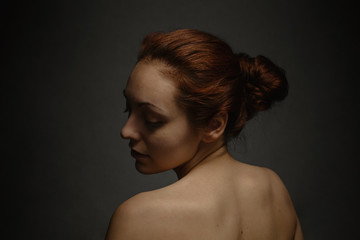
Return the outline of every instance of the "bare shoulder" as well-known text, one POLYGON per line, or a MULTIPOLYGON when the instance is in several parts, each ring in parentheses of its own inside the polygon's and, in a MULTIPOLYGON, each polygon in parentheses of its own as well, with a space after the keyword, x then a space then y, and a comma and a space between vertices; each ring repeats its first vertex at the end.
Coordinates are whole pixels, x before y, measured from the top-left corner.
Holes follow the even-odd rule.
POLYGON ((161 191, 157 190, 136 195, 119 206, 113 214, 109 227, 106 239, 111 240, 134 239, 132 240, 143 239, 175 239, 183 239, 185 233, 180 230, 192 226, 184 226, 188 223, 189 207, 184 204, 178 204, 174 199, 170 199, 161 191))
POLYGON ((238 178, 237 187, 240 201, 242 206, 244 206, 241 211, 244 217, 245 221, 254 226, 258 219, 262 219, 262 221, 265 225, 260 227, 263 229, 268 229, 269 234, 275 232, 282 233, 280 234, 287 237, 283 239, 302 239, 301 237, 293 238, 297 235, 302 235, 296 212, 289 194, 283 182, 277 173, 270 169, 266 168, 242 164, 239 170, 241 173, 238 178), (251 219, 254 219, 253 225, 251 219))
POLYGON ((295 216, 296 216, 290 196, 286 187, 279 175, 272 170, 267 168, 263 168, 264 173, 264 177, 268 182, 269 191, 270 195, 270 201, 273 205, 276 208, 283 209, 287 209, 287 211, 291 211, 290 215, 295 216))
POLYGON ((107 240, 136 239, 144 239, 147 234, 147 239, 153 239, 148 237, 162 224, 160 222, 161 220, 166 221, 160 217, 162 208, 160 207, 162 204, 160 200, 153 197, 151 193, 140 193, 129 199, 120 205, 115 211, 112 216, 106 238, 107 240), (154 219, 161 219, 158 221, 154 221, 154 219))
MULTIPOLYGON (((239 166, 240 172, 237 178, 238 184, 242 190, 248 193, 250 197, 261 197, 259 196, 275 198, 274 200, 283 201, 291 201, 287 190, 283 182, 277 173, 272 170, 267 168, 249 165, 245 164, 241 164, 240 168, 239 166)), ((269 199, 265 199, 268 201, 269 199)))
POLYGON ((262 167, 252 166, 246 165, 248 166, 244 168, 246 172, 240 178, 241 181, 240 186, 242 187, 243 191, 247 193, 246 197, 256 199, 258 203, 268 207, 272 207, 276 209, 280 209, 288 211, 290 216, 295 214, 292 203, 291 199, 285 185, 277 173, 270 169, 262 167))

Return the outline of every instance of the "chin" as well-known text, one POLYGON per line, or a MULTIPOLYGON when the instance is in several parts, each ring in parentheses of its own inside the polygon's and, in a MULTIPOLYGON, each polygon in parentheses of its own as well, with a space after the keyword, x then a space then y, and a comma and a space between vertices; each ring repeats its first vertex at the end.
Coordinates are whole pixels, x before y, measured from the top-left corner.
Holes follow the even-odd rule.
POLYGON ((158 169, 153 167, 154 166, 149 166, 141 163, 137 161, 136 160, 135 166, 136 170, 142 174, 147 175, 154 174, 162 172, 167 171, 167 169, 165 170, 158 169))

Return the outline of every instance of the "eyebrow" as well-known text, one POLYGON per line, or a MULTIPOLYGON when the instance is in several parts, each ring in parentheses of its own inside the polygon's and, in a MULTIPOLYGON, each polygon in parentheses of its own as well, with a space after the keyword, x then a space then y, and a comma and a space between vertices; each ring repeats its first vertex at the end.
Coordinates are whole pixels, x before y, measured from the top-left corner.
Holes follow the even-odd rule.
MULTIPOLYGON (((163 109, 149 102, 139 102, 136 104, 140 107, 145 106, 150 106, 155 108, 165 113, 166 113, 168 112, 163 109)), ((127 96, 126 93, 124 88, 123 93, 124 96, 127 100, 128 98, 127 96)))

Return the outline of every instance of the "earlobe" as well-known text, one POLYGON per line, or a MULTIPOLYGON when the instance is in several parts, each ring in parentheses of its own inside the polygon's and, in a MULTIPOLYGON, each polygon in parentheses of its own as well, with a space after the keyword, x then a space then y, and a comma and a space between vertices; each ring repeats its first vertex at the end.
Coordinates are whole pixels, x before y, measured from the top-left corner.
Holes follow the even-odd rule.
POLYGON ((226 112, 219 112, 212 118, 204 132, 203 139, 204 142, 210 143, 215 141, 220 138, 223 134, 225 130, 227 124, 228 118, 228 113, 226 112))

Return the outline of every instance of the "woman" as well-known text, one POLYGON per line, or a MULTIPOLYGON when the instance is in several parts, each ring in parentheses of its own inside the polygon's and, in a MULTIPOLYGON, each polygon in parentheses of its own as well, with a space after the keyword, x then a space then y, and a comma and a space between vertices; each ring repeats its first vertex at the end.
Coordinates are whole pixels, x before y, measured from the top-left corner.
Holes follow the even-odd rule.
POLYGON ((220 239, 233 240, 244 239, 303 239, 299 222, 287 191, 278 176, 269 169, 253 166, 234 160, 227 150, 227 142, 238 135, 246 122, 259 111, 268 109, 274 101, 283 100, 287 94, 287 82, 283 71, 262 55, 252 59, 247 54, 234 54, 229 46, 221 40, 209 34, 195 30, 184 29, 166 33, 151 33, 143 41, 138 61, 129 78, 124 94, 127 102, 128 119, 120 134, 130 142, 131 154, 136 160, 136 170, 147 175, 173 169, 179 180, 169 186, 156 190, 139 194, 122 203, 113 214, 107 235, 107 240, 124 239, 188 239, 220 239))

